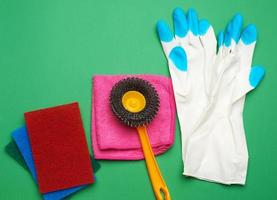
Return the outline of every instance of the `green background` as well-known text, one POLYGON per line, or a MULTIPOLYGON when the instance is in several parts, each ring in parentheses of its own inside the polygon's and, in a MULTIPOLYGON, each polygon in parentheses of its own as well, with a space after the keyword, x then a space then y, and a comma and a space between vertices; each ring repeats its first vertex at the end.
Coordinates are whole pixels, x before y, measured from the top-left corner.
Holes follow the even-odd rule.
MULTIPOLYGON (((205 1, 197 0, 180 0, 156 1, 142 0, 138 1, 108 0, 95 1, 89 0, 49 0, 45 1, 31 0, 0 0, 0 145, 0 200, 40 199, 37 187, 29 174, 13 160, 4 153, 4 147, 11 139, 11 131, 24 124, 23 113, 27 111, 77 101, 80 105, 87 138, 90 144, 91 96, 91 77, 95 74, 132 74, 143 73, 169 75, 165 58, 155 32, 155 24, 160 17, 172 23, 171 12, 178 5, 186 10, 191 7, 195 8, 201 18, 206 17, 213 25, 216 32, 223 29, 228 21, 235 13, 239 12, 245 17, 245 23, 255 23, 258 28, 259 36, 253 63, 265 65, 266 75, 265 79, 255 92, 248 95, 244 113, 244 119, 250 157, 248 174, 246 186, 224 186, 181 176, 182 170, 180 132, 178 122, 176 126, 175 144, 166 154, 159 156, 157 160, 171 193, 172 200, 189 199, 199 200, 204 199, 266 199, 277 199, 276 187, 277 167, 277 128, 276 115, 277 111, 276 100, 277 73, 276 50, 277 44, 276 11, 277 1, 239 0, 228 1, 216 0, 205 1)), ((155 199, 152 190, 143 161, 128 162, 112 161, 100 161, 102 168, 97 174, 97 183, 73 196, 72 199, 97 199, 101 200, 112 199, 126 200, 155 199)))

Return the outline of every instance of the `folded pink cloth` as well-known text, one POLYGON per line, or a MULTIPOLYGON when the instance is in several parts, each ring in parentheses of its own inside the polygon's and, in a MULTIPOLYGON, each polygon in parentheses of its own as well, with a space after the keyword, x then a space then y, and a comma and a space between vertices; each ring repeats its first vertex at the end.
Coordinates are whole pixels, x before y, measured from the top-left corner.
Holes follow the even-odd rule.
POLYGON ((155 118, 147 127, 149 137, 155 155, 162 154, 171 147, 174 142, 175 120, 176 111, 172 86, 171 79, 167 77, 155 75, 97 75, 93 77, 93 94, 92 117, 92 141, 95 159, 122 160, 136 160, 144 158, 139 139, 135 128, 132 128, 125 125, 114 115, 110 108, 109 101, 109 97, 111 90, 115 83, 126 77, 136 77, 144 79, 153 84, 159 94, 160 100, 160 108, 155 118))

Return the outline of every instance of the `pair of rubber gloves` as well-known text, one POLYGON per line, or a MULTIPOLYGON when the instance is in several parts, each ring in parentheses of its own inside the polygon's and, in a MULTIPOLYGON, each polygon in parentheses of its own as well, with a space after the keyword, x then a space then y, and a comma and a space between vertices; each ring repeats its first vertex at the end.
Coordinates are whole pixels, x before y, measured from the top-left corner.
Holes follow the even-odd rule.
POLYGON ((245 184, 247 169, 248 157, 248 153, 242 116, 245 98, 247 93, 257 87, 264 75, 265 71, 263 67, 259 66, 251 67, 252 58, 257 38, 257 32, 254 25, 249 25, 242 29, 243 21, 241 15, 235 15, 228 24, 224 32, 220 32, 217 40, 213 28, 207 20, 199 20, 196 12, 192 9, 188 10, 187 15, 181 8, 176 8, 173 13, 174 27, 174 36, 168 25, 163 21, 157 22, 157 31, 165 54, 168 62, 169 69, 173 84, 178 116, 181 129, 182 139, 182 156, 184 164, 184 175, 191 176, 201 179, 226 184, 245 184))

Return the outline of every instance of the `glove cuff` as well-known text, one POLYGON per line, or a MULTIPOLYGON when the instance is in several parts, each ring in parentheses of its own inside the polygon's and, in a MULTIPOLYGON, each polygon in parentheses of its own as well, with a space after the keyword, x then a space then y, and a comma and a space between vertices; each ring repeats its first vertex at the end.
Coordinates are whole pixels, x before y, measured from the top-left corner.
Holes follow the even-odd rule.
POLYGON ((232 167, 231 164, 229 169, 224 169, 219 166, 221 165, 217 165, 216 161, 207 163, 199 161, 200 160, 191 159, 190 161, 189 157, 185 163, 185 165, 183 175, 193 177, 202 180, 218 183, 229 185, 234 184, 245 185, 247 170, 248 157, 243 159, 242 159, 240 163, 234 163, 232 167), (211 163, 215 163, 212 166, 211 163), (188 167, 185 166, 190 166, 188 167))

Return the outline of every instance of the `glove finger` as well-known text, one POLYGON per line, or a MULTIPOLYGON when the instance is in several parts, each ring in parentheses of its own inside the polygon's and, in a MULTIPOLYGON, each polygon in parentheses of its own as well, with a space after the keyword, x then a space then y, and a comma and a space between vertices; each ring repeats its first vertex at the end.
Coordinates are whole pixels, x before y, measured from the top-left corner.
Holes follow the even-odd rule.
POLYGON ((181 8, 175 8, 173 12, 173 17, 174 25, 175 37, 184 38, 187 34, 188 30, 188 26, 186 16, 184 12, 181 8))
POLYGON ((225 49, 225 54, 233 53, 236 49, 235 50, 236 45, 238 42, 241 34, 241 30, 243 19, 241 15, 240 14, 236 14, 228 24, 226 28, 226 32, 224 41, 225 49))
POLYGON ((173 40, 173 35, 169 27, 165 21, 161 20, 160 19, 157 23, 157 30, 160 41, 165 42, 169 42, 173 40))
POLYGON ((250 24, 244 29, 241 35, 239 42, 237 46, 238 54, 240 58, 241 65, 241 69, 244 68, 250 68, 252 61, 254 51, 257 38, 257 30, 255 26, 256 25, 250 24))
POLYGON ((210 24, 206 19, 203 19, 199 21, 199 33, 201 41, 202 46, 203 46, 206 51, 207 54, 209 54, 209 56, 214 56, 216 53, 216 39, 215 34, 213 28, 210 24))
POLYGON ((173 84, 175 94, 181 95, 182 96, 186 96, 189 87, 187 83, 187 69, 188 71, 187 64, 187 56, 185 50, 180 46, 176 46, 178 47, 174 47, 169 54, 168 62, 169 64, 169 69, 173 84))
POLYGON ((209 64, 212 63, 214 61, 216 53, 216 49, 217 43, 215 35, 213 28, 210 24, 206 19, 203 19, 199 21, 199 35, 201 42, 203 49, 204 47, 205 57, 205 62, 207 63, 204 68, 205 85, 205 89, 207 94, 210 93, 214 71, 215 71, 215 67, 213 64, 209 64))
POLYGON ((187 72, 187 57, 186 53, 182 47, 178 46, 174 48, 173 48, 169 55, 169 58, 177 69, 178 69, 185 72, 186 70, 187 72))
POLYGON ((254 88, 255 88, 259 85, 265 74, 265 70, 264 67, 260 66, 256 66, 252 67, 250 72, 249 79, 250 85, 254 88))
POLYGON ((235 43, 239 43, 238 42, 240 38, 242 25, 243 23, 243 18, 240 14, 236 14, 233 18, 232 20, 232 24, 231 37, 235 42, 235 43))
POLYGON ((209 22, 207 22, 209 21, 205 19, 201 19, 200 21, 199 19, 199 26, 198 24, 199 31, 199 35, 204 36, 207 32, 210 27, 212 28, 209 22))
POLYGON ((257 37, 257 30, 255 25, 251 24, 249 24, 244 30, 241 35, 241 40, 245 45, 249 45, 256 41, 257 37))
POLYGON ((199 32, 198 25, 198 17, 196 11, 193 9, 189 9, 187 15, 188 26, 190 31, 192 32, 194 36, 198 36, 199 32))
POLYGON ((190 45, 197 48, 201 47, 201 44, 199 36, 199 23, 197 14, 195 10, 193 9, 189 9, 187 13, 187 21, 189 30, 188 35, 188 40, 190 45))
POLYGON ((169 54, 174 47, 176 46, 175 41, 173 35, 173 34, 170 29, 166 22, 162 21, 164 20, 159 20, 156 26, 157 32, 161 43, 165 54, 168 59, 169 54))
POLYGON ((240 99, 240 98, 245 96, 248 92, 254 89, 259 85, 265 74, 265 70, 264 67, 260 66, 254 66, 251 68, 246 68, 238 73, 235 80, 235 84, 234 91, 232 97, 232 101, 233 103, 240 99))
POLYGON ((232 31, 231 27, 232 25, 231 24, 231 20, 227 25, 226 30, 225 28, 224 42, 224 46, 225 48, 229 48, 231 44, 231 29, 232 31))

